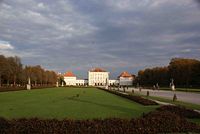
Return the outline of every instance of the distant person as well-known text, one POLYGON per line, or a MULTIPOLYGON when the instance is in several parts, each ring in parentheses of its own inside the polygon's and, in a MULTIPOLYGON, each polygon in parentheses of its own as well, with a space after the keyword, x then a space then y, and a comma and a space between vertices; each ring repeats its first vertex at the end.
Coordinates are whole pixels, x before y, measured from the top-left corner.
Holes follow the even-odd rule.
POLYGON ((172 85, 171 89, 173 90, 171 91, 175 91, 175 85, 172 85))
POLYGON ((142 88, 140 86, 139 89, 140 93, 142 90, 142 88))
POLYGON ((156 87, 156 89, 159 90, 159 84, 157 82, 156 87))

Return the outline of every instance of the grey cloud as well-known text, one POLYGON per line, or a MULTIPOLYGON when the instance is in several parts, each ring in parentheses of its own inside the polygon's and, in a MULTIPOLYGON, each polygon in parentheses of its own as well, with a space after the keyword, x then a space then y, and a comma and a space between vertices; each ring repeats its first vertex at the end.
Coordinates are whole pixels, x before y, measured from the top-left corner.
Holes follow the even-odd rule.
POLYGON ((46 68, 53 69, 60 72, 68 70, 74 71, 83 76, 86 76, 87 72, 91 67, 100 66, 112 71, 113 77, 117 76, 120 72, 126 70, 135 73, 140 69, 153 66, 166 65, 172 57, 177 57, 200 58, 199 51, 198 52, 200 42, 199 38, 200 32, 200 13, 196 1, 180 0, 175 1, 171 0, 147 0, 143 1, 139 0, 86 0, 88 1, 78 0, 74 1, 68 0, 53 1, 53 0, 46 1, 36 0, 8 0, 1 2, 0 8, 0 16, 1 20, 0 25, 0 40, 9 41, 15 49, 11 51, 4 51, 4 54, 17 54, 22 57, 22 61, 26 64, 40 64, 46 68))

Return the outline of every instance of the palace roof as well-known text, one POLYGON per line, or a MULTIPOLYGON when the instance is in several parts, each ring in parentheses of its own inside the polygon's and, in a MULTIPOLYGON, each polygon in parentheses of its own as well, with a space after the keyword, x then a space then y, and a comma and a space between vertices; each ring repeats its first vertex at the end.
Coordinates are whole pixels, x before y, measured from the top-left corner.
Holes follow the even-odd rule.
POLYGON ((126 78, 130 77, 133 77, 133 75, 132 75, 125 71, 126 72, 122 72, 119 77, 128 77, 126 78))
POLYGON ((65 77, 77 77, 70 71, 69 71, 65 73, 64 76, 65 77))
POLYGON ((92 72, 108 72, 100 68, 95 68, 89 71, 92 72))

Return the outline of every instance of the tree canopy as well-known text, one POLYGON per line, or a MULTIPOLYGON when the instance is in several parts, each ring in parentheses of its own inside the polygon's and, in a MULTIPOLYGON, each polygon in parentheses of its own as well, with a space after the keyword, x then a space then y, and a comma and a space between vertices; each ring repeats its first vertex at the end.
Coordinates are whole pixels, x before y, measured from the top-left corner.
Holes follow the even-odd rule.
POLYGON ((13 57, 6 57, 2 55, 0 55, 0 88, 3 84, 3 86, 22 86, 26 84, 29 77, 30 77, 31 81, 32 84, 36 86, 39 85, 47 85, 51 84, 52 85, 56 83, 57 79, 57 74, 53 71, 43 69, 40 65, 32 66, 26 66, 24 67, 21 62, 21 59, 18 57, 17 56, 13 57))
POLYGON ((174 58, 173 58, 170 62, 168 66, 162 67, 149 68, 142 70, 141 69, 138 73, 138 77, 137 79, 140 84, 146 86, 151 86, 157 84, 155 83, 159 83, 159 85, 165 86, 169 86, 170 80, 173 79, 175 83, 176 86, 183 87, 200 87, 200 61, 195 59, 174 58))

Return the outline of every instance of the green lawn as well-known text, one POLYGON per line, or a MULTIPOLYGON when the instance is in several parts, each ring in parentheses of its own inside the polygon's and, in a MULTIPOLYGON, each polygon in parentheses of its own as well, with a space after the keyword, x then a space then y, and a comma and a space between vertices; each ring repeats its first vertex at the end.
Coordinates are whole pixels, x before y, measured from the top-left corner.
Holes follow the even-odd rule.
POLYGON ((134 102, 106 92, 95 88, 51 88, 49 89, 42 89, 27 91, 4 92, 0 93, 0 117, 4 117, 9 119, 14 118, 24 118, 22 117, 30 118, 34 117, 43 118, 51 118, 62 119, 66 118, 75 119, 81 119, 104 118, 115 117, 126 118, 137 117, 141 116, 143 112, 145 113, 154 110, 157 106, 143 106, 139 104, 134 102))
POLYGON ((164 98, 155 96, 149 96, 147 97, 146 95, 136 94, 132 94, 131 92, 131 95, 135 95, 144 97, 145 98, 159 101, 169 103, 176 105, 184 106, 184 107, 197 110, 200 110, 200 105, 196 104, 190 103, 179 101, 175 101, 175 102, 171 99, 164 98))
MULTIPOLYGON (((148 97, 144 95, 138 94, 132 94, 130 95, 135 95, 144 97, 145 98, 159 101, 169 103, 176 105, 183 106, 187 108, 198 110, 200 110, 200 105, 190 103, 178 101, 175 101, 175 102, 171 100, 164 98, 152 96, 148 96, 148 97)), ((194 123, 200 124, 200 119, 196 118, 197 119, 188 119, 188 121, 190 121, 194 123)))

